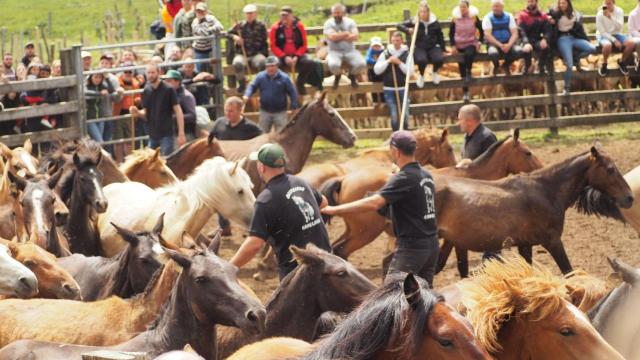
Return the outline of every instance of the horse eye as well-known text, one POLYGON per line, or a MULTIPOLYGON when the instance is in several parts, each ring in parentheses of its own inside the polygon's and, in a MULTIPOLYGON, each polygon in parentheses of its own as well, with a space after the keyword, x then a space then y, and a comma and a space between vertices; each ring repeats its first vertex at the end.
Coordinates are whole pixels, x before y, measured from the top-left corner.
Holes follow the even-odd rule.
POLYGON ((613 174, 615 170, 613 167, 609 167, 608 166, 607 171, 609 174, 613 174))
POLYGON ((31 260, 27 260, 22 264, 29 268, 33 268, 38 264, 35 261, 31 260))
POLYGON ((532 156, 532 152, 530 151, 528 151, 524 153, 526 154, 524 155, 528 156, 532 156))
POLYGON ((445 339, 439 339, 438 341, 441 346, 447 348, 449 348, 453 346, 453 342, 451 340, 445 339))
POLYGON ((336 276, 342 277, 346 276, 347 272, 344 270, 338 272, 337 271, 336 276))
POLYGON ((207 278, 203 276, 200 276, 196 278, 195 281, 198 284, 203 284, 207 282, 207 278))
POLYGON ((566 337, 570 336, 575 335, 575 332, 570 328, 562 328, 559 332, 562 336, 566 337))

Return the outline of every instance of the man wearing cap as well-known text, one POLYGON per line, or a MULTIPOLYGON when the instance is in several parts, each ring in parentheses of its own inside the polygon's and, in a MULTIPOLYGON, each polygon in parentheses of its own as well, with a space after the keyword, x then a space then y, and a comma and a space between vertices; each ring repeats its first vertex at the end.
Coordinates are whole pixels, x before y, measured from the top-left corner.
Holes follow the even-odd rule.
MULTIPOLYGON (((173 25, 174 35, 176 39, 178 39, 185 36, 182 29, 185 29, 184 24, 187 20, 189 14, 193 12, 194 8, 194 4, 193 0, 182 0, 182 7, 175 16, 173 20, 173 25)), ((181 48, 186 49, 187 47, 191 48, 191 44, 187 41, 185 42, 179 42, 178 44, 181 48)), ((190 29, 192 19, 188 24, 190 29)))
POLYGON ((257 197, 253 216, 248 237, 230 261, 234 265, 241 267, 251 260, 266 242, 272 246, 278 263, 279 273, 281 280, 298 266, 289 249, 290 246, 305 247, 308 243, 312 243, 322 249, 331 251, 328 234, 321 217, 320 209, 327 205, 327 200, 316 190, 303 180, 295 176, 285 173, 285 160, 284 151, 279 145, 271 144, 265 144, 258 151, 251 154, 250 159, 258 160, 257 167, 259 175, 266 184, 266 188, 257 197))
POLYGON ((273 56, 269 56, 266 61, 266 69, 258 74, 248 87, 244 95, 245 102, 258 90, 260 91, 260 108, 259 125, 263 132, 267 133, 271 131, 272 126, 279 132, 286 124, 288 119, 287 110, 287 97, 290 97, 291 103, 291 107, 294 109, 299 107, 297 94, 288 75, 278 68, 278 59, 273 56))
POLYGON ((359 39, 359 34, 357 26, 354 20, 346 16, 346 8, 344 4, 338 3, 331 7, 332 15, 324 24, 323 33, 327 37, 329 50, 327 57, 327 63, 330 71, 335 77, 333 86, 334 90, 338 87, 342 73, 342 64, 346 62, 349 67, 349 78, 353 87, 357 87, 357 82, 356 77, 365 69, 366 65, 364 58, 355 47, 355 42, 359 39))
POLYGON ((9 81, 15 81, 17 80, 15 70, 14 72, 13 65, 13 57, 11 53, 8 52, 3 55, 2 68, 0 69, 0 73, 9 81))
POLYGON ((303 96, 306 92, 304 86, 309 75, 313 70, 314 65, 311 59, 306 55, 307 49, 307 34, 303 24, 293 14, 293 9, 289 6, 282 6, 280 14, 280 20, 273 25, 270 30, 270 44, 272 53, 280 60, 280 65, 287 70, 294 70, 297 72, 296 85, 299 94, 303 96))
POLYGON ((395 163, 401 170, 392 176, 387 183, 377 194, 349 203, 336 206, 327 206, 320 211, 328 215, 339 215, 367 211, 377 211, 386 205, 390 206, 394 232, 397 238, 397 249, 391 262, 388 274, 400 272, 413 273, 422 277, 432 286, 432 282, 439 253, 435 204, 434 200, 435 190, 434 181, 430 173, 422 168, 415 159, 416 140, 412 132, 402 130, 392 134, 390 144, 390 152, 395 163))
POLYGON ((157 64, 149 63, 146 68, 147 82, 144 89, 142 97, 142 101, 143 111, 134 106, 130 106, 130 113, 135 116, 147 120, 149 135, 149 146, 154 149, 159 147, 163 156, 171 154, 174 150, 174 126, 173 113, 175 113, 175 123, 177 123, 178 134, 177 141, 178 146, 182 146, 186 141, 184 130, 184 120, 182 111, 178 101, 176 91, 162 82, 160 78, 159 69, 157 64))
POLYGON ((92 56, 90 52, 86 51, 81 51, 81 55, 83 66, 83 71, 89 71, 91 70, 92 60, 92 56))
MULTIPOLYGON (((370 39, 370 46, 366 54, 365 58, 368 68, 368 77, 369 81, 374 82, 383 82, 383 76, 375 73, 374 69, 373 69, 379 57, 384 51, 384 46, 380 37, 375 36, 370 39)), ((372 98, 373 102, 382 105, 384 101, 382 93, 372 93, 372 98)))
POLYGON ((25 68, 29 66, 29 65, 36 56, 35 51, 35 47, 33 42, 27 42, 29 43, 25 44, 24 50, 25 54, 21 61, 25 68))
MULTIPOLYGON (((183 114, 184 122, 184 129, 186 140, 190 141, 196 138, 196 101, 194 95, 182 85, 182 75, 176 70, 168 70, 164 77, 166 83, 176 91, 177 97, 183 114)), ((176 117, 174 113, 173 116, 174 122, 176 117)))
MULTIPOLYGON (((224 29, 221 23, 212 15, 208 13, 208 8, 206 2, 200 2, 195 5, 195 18, 192 23, 192 35, 204 37, 220 33, 224 29)), ((195 59, 206 59, 211 57, 212 39, 198 39, 193 41, 192 45, 194 52, 195 59)), ((209 67, 208 64, 198 63, 196 67, 198 71, 208 71, 209 67)))
POLYGON ((235 44, 235 55, 232 63, 235 70, 235 74, 239 82, 238 92, 242 93, 246 88, 245 67, 248 66, 255 71, 260 71, 264 70, 266 57, 268 56, 267 33, 265 24, 257 19, 257 7, 251 3, 242 8, 245 15, 245 21, 235 24, 228 32, 235 44))

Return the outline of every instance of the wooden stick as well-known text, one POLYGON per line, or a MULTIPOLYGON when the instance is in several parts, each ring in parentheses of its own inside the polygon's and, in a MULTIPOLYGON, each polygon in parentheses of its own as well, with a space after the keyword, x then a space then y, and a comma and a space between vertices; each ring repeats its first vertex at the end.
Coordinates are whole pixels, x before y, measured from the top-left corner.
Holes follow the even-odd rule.
POLYGON ((413 60, 413 56, 415 48, 415 42, 417 37, 417 33, 420 22, 419 17, 419 11, 417 11, 415 19, 415 23, 412 35, 411 46, 410 44, 409 54, 407 58, 407 65, 412 65, 407 67, 407 74, 404 88, 405 90, 403 98, 402 107, 402 115, 400 119, 400 129, 404 129, 405 115, 407 110, 408 110, 406 105, 408 101, 409 85, 410 78, 409 74, 413 72, 415 65, 413 60))
MULTIPOLYGON (((395 69, 395 65, 390 63, 389 65, 390 65, 392 69, 392 73, 394 84, 394 91, 396 100, 397 116, 400 116, 401 112, 400 105, 401 107, 400 100, 398 86, 396 73, 395 69)), ((400 125, 403 125, 403 121, 402 123, 398 118, 400 125)), ((403 127, 399 127, 400 131, 403 127)))
POLYGON ((135 116, 132 114, 130 118, 130 123, 131 141, 131 150, 135 149, 135 126, 135 116))

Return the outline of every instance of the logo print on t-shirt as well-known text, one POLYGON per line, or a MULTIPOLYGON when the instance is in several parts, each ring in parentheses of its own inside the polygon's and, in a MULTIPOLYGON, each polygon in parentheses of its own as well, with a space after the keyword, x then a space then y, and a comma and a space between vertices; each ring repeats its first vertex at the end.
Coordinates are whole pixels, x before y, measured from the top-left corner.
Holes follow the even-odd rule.
POLYGON ((426 206, 424 220, 435 219, 435 208, 434 195, 431 186, 433 186, 433 180, 428 178, 424 178, 420 183, 422 187, 425 194, 426 206))
POLYGON ((291 198, 298 207, 298 208, 303 215, 305 219, 305 223, 308 223, 314 220, 315 214, 313 207, 307 202, 302 198, 298 196, 292 196, 291 198))

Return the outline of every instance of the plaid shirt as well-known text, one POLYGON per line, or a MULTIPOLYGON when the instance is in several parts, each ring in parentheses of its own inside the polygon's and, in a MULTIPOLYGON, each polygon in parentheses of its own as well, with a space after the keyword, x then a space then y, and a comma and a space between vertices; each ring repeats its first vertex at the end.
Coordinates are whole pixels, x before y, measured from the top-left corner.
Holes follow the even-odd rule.
MULTIPOLYGON (((267 30, 265 24, 257 20, 251 23, 245 21, 238 23, 229 30, 229 34, 239 35, 244 41, 244 46, 247 56, 251 57, 259 54, 268 55, 267 37, 267 30)), ((235 49, 236 54, 242 54, 242 48, 236 44, 235 49)))

